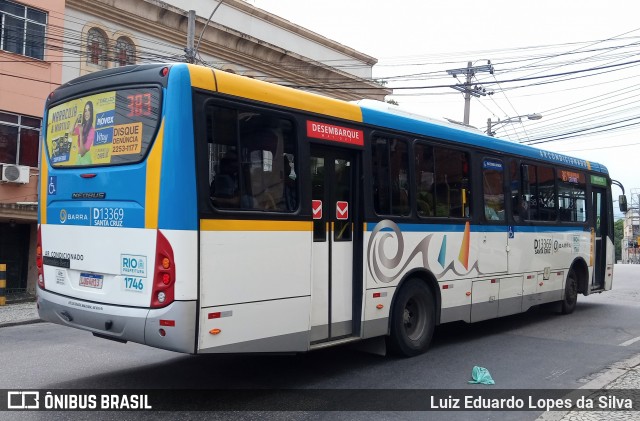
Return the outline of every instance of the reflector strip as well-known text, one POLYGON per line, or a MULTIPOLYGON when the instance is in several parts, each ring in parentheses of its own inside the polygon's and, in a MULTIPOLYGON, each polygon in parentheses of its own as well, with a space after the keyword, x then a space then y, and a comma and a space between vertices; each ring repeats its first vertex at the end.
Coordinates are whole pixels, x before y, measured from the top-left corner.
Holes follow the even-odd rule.
POLYGON ((233 315, 233 312, 231 311, 226 311, 222 312, 218 312, 208 313, 208 319, 215 319, 223 317, 229 317, 233 315))
POLYGON ((160 326, 175 326, 175 320, 160 320, 159 322, 160 326))

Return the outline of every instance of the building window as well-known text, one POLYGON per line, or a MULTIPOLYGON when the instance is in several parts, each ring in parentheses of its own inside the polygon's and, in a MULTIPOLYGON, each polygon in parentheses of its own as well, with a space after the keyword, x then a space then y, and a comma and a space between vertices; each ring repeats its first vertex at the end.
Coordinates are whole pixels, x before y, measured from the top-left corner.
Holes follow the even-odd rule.
POLYGON ((41 123, 41 119, 4 112, 0 112, 0 163, 17 164, 33 167, 37 167, 38 161, 38 143, 41 123))
POLYGON ((128 38, 124 37, 120 37, 116 42, 116 52, 115 61, 118 66, 122 66, 135 64, 135 48, 132 42, 128 38))
POLYGON ((5 0, 0 0, 0 49, 42 60, 44 59, 45 32, 47 20, 47 13, 20 4, 5 0))
POLYGON ((87 34, 87 63, 90 64, 105 68, 106 66, 107 46, 106 37, 98 28, 91 28, 87 34))

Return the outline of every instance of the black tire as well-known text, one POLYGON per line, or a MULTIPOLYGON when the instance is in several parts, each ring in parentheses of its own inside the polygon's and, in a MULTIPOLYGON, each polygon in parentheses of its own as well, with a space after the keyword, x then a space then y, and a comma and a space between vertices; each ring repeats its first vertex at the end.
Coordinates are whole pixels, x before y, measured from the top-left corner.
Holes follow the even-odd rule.
POLYGON ((562 301, 561 312, 563 314, 571 314, 575 310, 577 303, 578 289, 578 285, 577 278, 574 271, 570 270, 568 273, 566 281, 565 286, 564 296, 562 301))
POLYGON ((387 347, 392 354, 405 357, 410 357, 426 352, 430 344, 435 327, 435 301, 430 290, 423 281, 416 279, 409 279, 401 288, 397 295, 391 312, 390 329, 390 334, 387 338, 387 347))

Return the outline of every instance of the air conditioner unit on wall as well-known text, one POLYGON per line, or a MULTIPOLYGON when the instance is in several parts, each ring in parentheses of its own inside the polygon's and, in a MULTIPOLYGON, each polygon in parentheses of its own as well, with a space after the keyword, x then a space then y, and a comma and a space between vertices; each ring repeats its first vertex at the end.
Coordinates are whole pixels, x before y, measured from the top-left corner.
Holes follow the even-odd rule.
POLYGON ((19 165, 5 164, 0 164, 0 181, 4 182, 25 184, 29 183, 30 167, 26 166, 19 165))

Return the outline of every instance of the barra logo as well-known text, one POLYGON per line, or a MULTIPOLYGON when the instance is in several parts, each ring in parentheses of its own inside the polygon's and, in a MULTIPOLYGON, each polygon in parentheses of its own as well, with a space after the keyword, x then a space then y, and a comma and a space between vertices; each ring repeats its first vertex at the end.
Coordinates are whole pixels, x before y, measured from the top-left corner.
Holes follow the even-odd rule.
POLYGON ((69 212, 65 209, 62 209, 59 216, 61 225, 67 222, 77 225, 79 224, 83 224, 89 221, 89 217, 86 213, 76 212, 69 212))
POLYGON ((7 391, 7 409, 39 409, 40 405, 39 398, 39 391, 7 391))

